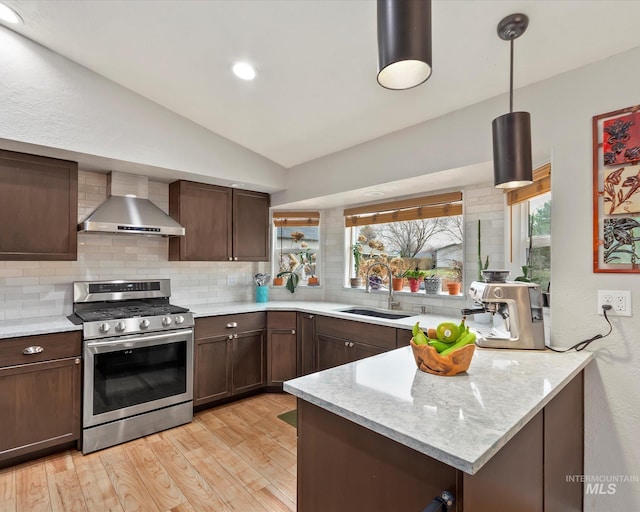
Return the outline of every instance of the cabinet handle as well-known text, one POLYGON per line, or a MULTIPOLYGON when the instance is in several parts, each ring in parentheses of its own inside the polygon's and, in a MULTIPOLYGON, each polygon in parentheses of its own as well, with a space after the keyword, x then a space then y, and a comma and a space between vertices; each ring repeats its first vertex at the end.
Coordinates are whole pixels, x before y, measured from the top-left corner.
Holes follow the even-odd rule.
POLYGON ((228 257, 228 261, 233 261, 233 258, 232 257, 228 257))
POLYGON ((239 338, 238 337, 238 334, 234 334, 233 337, 235 339, 239 338))
POLYGON ((80 363, 80 358, 76 358, 74 362, 77 365, 81 364, 80 363))
POLYGON ((353 342, 349 342, 349 347, 353 347, 354 345, 354 343, 353 342))
POLYGON ((349 346, 349 342, 347 341, 345 341, 345 347, 348 347, 349 346))
POLYGON ((228 322, 226 325, 227 328, 237 328, 238 326, 237 322, 233 321, 232 322, 228 322))
POLYGON ((238 259, 237 255, 235 258, 234 256, 234 261, 237 261, 238 259))
POLYGON ((313 319, 314 317, 315 316, 310 314, 305 317, 308 319, 313 319))
POLYGON ((291 331, 291 334, 294 335, 296 334, 296 330, 295 329, 291 331))
POLYGON ((43 352, 44 348, 41 346, 31 346, 24 349, 23 352, 24 355, 30 355, 39 354, 43 352))
POLYGON ((229 334, 228 337, 229 340, 232 340, 233 339, 233 335, 231 334, 229 334))

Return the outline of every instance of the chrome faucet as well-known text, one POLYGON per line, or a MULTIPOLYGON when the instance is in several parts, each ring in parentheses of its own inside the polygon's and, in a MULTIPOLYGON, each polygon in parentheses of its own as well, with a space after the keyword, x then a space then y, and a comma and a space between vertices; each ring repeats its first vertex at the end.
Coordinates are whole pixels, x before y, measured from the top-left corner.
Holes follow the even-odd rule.
POLYGON ((370 288, 369 277, 372 270, 375 266, 380 266, 386 269, 388 274, 388 284, 389 292, 388 305, 388 309, 392 310, 398 308, 400 304, 399 302, 394 300, 392 281, 393 276, 391 268, 386 263, 377 262, 372 264, 367 271, 366 278, 366 294, 371 292, 370 288))

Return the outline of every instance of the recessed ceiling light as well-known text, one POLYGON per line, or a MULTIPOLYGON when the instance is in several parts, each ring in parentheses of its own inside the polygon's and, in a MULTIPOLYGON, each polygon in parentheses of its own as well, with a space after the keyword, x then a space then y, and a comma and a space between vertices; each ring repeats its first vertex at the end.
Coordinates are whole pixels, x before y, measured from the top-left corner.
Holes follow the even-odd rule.
POLYGON ((244 80, 253 80, 256 75, 255 69, 249 64, 245 62, 239 62, 234 64, 232 69, 234 74, 238 77, 244 80))
POLYGON ((372 191, 364 192, 363 194, 364 196, 373 197, 379 197, 385 195, 384 191, 374 190, 372 191))
POLYGON ((19 14, 9 7, 1 3, 0 4, 0 20, 8 23, 15 24, 22 23, 23 21, 19 14))

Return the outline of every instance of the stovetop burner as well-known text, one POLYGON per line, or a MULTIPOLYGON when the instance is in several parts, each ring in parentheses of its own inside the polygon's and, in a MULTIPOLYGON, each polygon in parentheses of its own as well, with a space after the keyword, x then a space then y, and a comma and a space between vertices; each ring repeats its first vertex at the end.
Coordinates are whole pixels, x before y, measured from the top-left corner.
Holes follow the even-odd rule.
POLYGON ((75 312, 77 316, 86 322, 141 317, 166 315, 184 313, 188 312, 188 309, 166 303, 153 303, 144 301, 134 303, 124 304, 103 303, 100 305, 93 303, 90 308, 83 310, 77 308, 75 312))

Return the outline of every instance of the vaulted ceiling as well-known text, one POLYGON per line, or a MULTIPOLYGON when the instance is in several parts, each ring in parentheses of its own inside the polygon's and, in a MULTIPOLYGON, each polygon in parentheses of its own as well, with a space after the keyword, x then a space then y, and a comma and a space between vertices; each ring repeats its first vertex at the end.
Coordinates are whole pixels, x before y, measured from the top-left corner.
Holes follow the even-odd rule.
POLYGON ((531 18, 528 31, 516 42, 515 88, 537 82, 639 45, 640 1, 626 0, 579 1, 433 0, 433 75, 424 85, 408 91, 388 91, 377 85, 376 0, 104 0, 6 0, 26 22, 12 29, 39 43, 205 127, 287 168, 453 111, 508 91, 509 44, 497 38, 496 25, 507 13, 524 12, 531 18), (231 65, 240 59, 254 64, 258 75, 253 82, 241 81, 231 74, 231 65))

